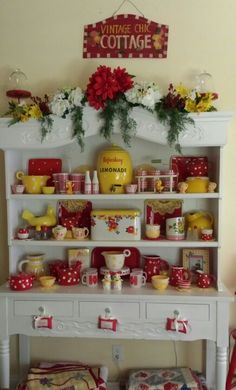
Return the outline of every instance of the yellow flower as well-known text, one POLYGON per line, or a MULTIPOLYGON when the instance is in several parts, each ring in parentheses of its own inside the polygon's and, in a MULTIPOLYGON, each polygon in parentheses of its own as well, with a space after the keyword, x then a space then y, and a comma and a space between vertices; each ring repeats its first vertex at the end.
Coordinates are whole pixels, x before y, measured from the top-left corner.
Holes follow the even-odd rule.
POLYGON ((210 110, 208 109, 210 109, 212 105, 211 101, 205 100, 203 100, 199 102, 196 107, 196 111, 199 112, 205 112, 210 110))
POLYGON ((175 89, 178 94, 183 98, 188 96, 189 93, 189 89, 184 86, 185 85, 180 84, 176 86, 175 89))
POLYGON ((185 103, 185 110, 188 112, 196 112, 196 102, 190 99, 187 99, 185 103))
POLYGON ((30 118, 38 119, 42 117, 42 113, 38 105, 34 104, 28 107, 28 114, 30 118))
POLYGON ((21 122, 25 122, 28 121, 29 118, 28 115, 22 114, 20 116, 20 120, 21 122))

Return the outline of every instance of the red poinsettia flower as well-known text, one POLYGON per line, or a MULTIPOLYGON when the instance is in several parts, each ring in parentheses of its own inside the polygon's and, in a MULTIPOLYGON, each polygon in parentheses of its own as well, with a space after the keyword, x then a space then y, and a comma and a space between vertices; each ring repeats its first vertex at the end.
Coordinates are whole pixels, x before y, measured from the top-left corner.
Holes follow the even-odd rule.
POLYGON ((110 67, 100 66, 94 74, 90 77, 89 81, 90 81, 87 87, 87 97, 89 104, 97 110, 105 107, 105 103, 108 99, 113 100, 116 96, 119 91, 119 87, 118 83, 113 74, 110 67))
POLYGON ((113 73, 110 67, 104 66, 99 66, 94 74, 90 77, 89 82, 87 86, 87 97, 89 104, 97 110, 101 108, 104 109, 108 100, 112 100, 116 99, 117 95, 125 92, 129 89, 133 87, 133 83, 132 78, 126 71, 126 69, 122 69, 119 67, 113 70, 113 73))
POLYGON ((134 83, 131 77, 127 72, 126 69, 118 67, 119 68, 114 69, 113 74, 114 72, 114 76, 118 83, 119 87, 119 91, 123 93, 132 88, 134 83))

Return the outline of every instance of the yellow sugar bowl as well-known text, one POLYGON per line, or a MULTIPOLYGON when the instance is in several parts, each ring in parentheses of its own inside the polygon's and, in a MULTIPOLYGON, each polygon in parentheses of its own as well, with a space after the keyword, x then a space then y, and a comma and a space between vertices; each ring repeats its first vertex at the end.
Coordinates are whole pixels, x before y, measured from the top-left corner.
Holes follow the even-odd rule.
POLYGON ((153 275, 151 278, 152 285, 155 289, 160 290, 164 290, 168 287, 169 281, 169 277, 165 275, 153 275))
POLYGON ((187 187, 186 192, 189 193, 208 193, 209 179, 208 177, 189 177, 186 179, 187 187))

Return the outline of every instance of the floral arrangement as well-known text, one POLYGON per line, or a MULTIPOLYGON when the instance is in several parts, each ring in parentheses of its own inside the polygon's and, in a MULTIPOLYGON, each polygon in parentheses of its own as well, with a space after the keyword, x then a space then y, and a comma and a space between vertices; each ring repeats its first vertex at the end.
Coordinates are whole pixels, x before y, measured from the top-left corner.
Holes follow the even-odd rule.
POLYGON ((128 74, 126 70, 119 67, 112 69, 106 66, 99 66, 96 71, 90 78, 86 90, 82 91, 79 87, 61 89, 50 99, 46 94, 43 99, 36 97, 32 97, 32 104, 10 102, 8 114, 12 116, 9 125, 19 122, 24 122, 31 118, 39 120, 41 124, 42 140, 52 130, 53 120, 52 114, 62 118, 71 117, 73 128, 73 136, 75 136, 82 150, 84 147, 83 110, 86 104, 97 110, 102 122, 100 133, 104 138, 109 140, 114 130, 114 120, 118 119, 120 123, 120 129, 123 140, 128 146, 135 133, 137 124, 130 114, 133 107, 140 106, 152 112, 156 113, 158 120, 168 128, 167 140, 170 146, 175 145, 176 150, 180 152, 179 136, 186 128, 187 124, 194 124, 193 120, 188 114, 192 112, 203 112, 216 110, 213 104, 218 97, 216 93, 209 92, 205 93, 201 93, 196 89, 188 89, 182 84, 174 86, 170 83, 167 95, 162 95, 157 84, 153 82, 149 83, 144 81, 138 82, 133 81, 134 76, 128 74))

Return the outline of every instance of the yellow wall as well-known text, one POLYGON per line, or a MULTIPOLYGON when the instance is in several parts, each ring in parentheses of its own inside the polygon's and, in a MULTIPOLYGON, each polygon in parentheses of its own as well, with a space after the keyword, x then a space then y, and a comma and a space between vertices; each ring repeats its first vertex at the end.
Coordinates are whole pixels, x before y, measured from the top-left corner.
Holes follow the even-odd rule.
MULTIPOLYGON (((164 24, 168 24, 170 28, 169 39, 168 58, 164 60, 135 59, 131 60, 114 59, 88 60, 82 59, 82 45, 83 25, 101 20, 110 16, 121 5, 121 0, 39 0, 0 0, 0 111, 3 115, 7 108, 7 101, 5 95, 9 75, 14 68, 19 67, 27 74, 29 86, 35 96, 54 92, 57 88, 71 85, 85 87, 89 76, 101 64, 125 67, 139 79, 155 81, 165 90, 170 82, 182 82, 194 86, 194 76, 204 69, 213 74, 216 91, 220 94, 218 109, 226 111, 235 111, 236 101, 236 74, 235 70, 236 58, 235 38, 236 34, 236 0, 133 0, 146 17, 164 24)), ((110 363, 112 341, 88 340, 44 339, 42 343, 33 339, 32 346, 32 359, 36 360, 45 358, 56 359, 79 359, 89 363, 103 363, 109 365, 112 379, 116 379, 121 368, 123 375, 126 369, 134 366, 175 365, 173 344, 165 342, 160 343, 127 341, 123 343, 125 347, 125 360, 119 369, 110 363)), ((235 230, 236 213, 235 200, 236 182, 234 172, 236 161, 235 147, 236 143, 235 120, 233 120, 229 130, 228 143, 225 148, 224 181, 223 239, 222 254, 222 274, 224 283, 233 291, 236 285, 236 263, 235 230)), ((3 158, 0 154, 0 224, 1 228, 0 241, 0 281, 3 282, 7 276, 7 256, 4 190, 3 158)), ((201 368, 201 343, 194 343, 194 353, 190 353, 189 345, 177 343, 178 364, 191 364, 193 368, 201 368)), ((127 2, 119 13, 138 13, 127 2)), ((231 309, 231 325, 235 325, 236 319, 235 308, 231 309)), ((13 371, 17 368, 17 362, 12 358, 13 371)))

